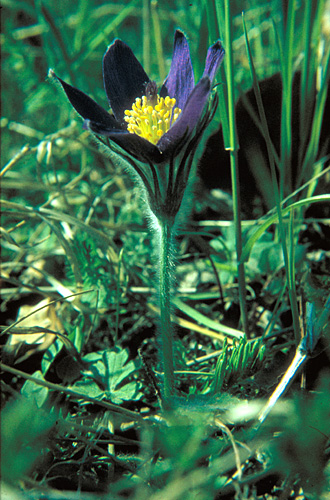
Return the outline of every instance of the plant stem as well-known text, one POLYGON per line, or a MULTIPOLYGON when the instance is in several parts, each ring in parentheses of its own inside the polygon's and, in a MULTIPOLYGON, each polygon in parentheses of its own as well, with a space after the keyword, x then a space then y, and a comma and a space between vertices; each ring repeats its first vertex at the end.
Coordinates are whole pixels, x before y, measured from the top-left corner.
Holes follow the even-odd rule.
MULTIPOLYGON (((230 0, 225 0, 224 5, 224 16, 225 38, 227 51, 226 60, 226 73, 228 88, 228 109, 229 131, 229 137, 230 147, 229 145, 232 185, 233 207, 234 224, 235 228, 236 249, 238 268, 238 284, 241 320, 245 334, 248 336, 248 323, 246 297, 246 286, 244 262, 241 260, 242 248, 241 210, 240 203, 238 160, 237 154, 238 148, 235 123, 235 107, 234 84, 234 69, 232 45, 232 22, 230 4, 230 0)), ((216 4, 220 15, 220 7, 218 1, 216 4)))
POLYGON ((171 300, 172 270, 174 266, 172 258, 173 252, 173 247, 172 243, 173 237, 173 221, 165 220, 158 220, 159 228, 159 270, 158 274, 160 318, 160 327, 162 347, 162 359, 164 375, 164 381, 163 394, 165 406, 169 404, 169 398, 173 395, 174 383, 173 343, 172 327, 171 322, 171 300))

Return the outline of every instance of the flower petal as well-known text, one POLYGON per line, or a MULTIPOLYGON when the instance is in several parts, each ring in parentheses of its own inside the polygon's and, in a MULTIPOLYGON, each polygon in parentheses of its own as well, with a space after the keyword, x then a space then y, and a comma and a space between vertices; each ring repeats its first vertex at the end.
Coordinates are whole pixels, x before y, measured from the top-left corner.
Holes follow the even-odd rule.
POLYGON ((121 130, 108 129, 100 124, 92 121, 86 120, 84 124, 84 127, 92 131, 93 133, 107 137, 135 158, 143 162, 150 161, 154 163, 158 163, 163 162, 164 158, 158 147, 140 136, 121 130))
POLYGON ((224 48, 219 40, 215 44, 208 49, 203 77, 208 76, 212 82, 221 63, 225 54, 224 48))
POLYGON ((166 154, 168 149, 172 151, 180 141, 186 132, 191 133, 197 124, 202 114, 205 105, 209 96, 211 88, 211 82, 208 76, 204 76, 198 83, 190 94, 183 110, 178 119, 165 135, 163 135, 157 144, 158 149, 166 154))
POLYGON ((116 118, 119 122, 123 122, 124 110, 130 110, 135 99, 144 95, 146 85, 149 81, 149 78, 141 65, 134 55, 130 47, 120 40, 117 39, 108 49, 103 58, 103 70, 104 86, 111 107, 116 118))
POLYGON ((106 127, 111 128, 120 128, 120 125, 116 121, 114 117, 108 113, 105 109, 100 106, 92 99, 88 95, 76 88, 70 85, 64 81, 60 78, 51 70, 50 72, 50 76, 55 78, 59 81, 71 104, 75 109, 78 113, 81 116, 85 119, 91 120, 99 123, 106 127))
POLYGON ((164 97, 168 95, 172 98, 176 98, 176 106, 182 109, 186 103, 187 99, 194 87, 194 76, 188 43, 184 34, 180 31, 176 30, 175 35, 172 61, 170 71, 166 79, 160 92, 160 95, 164 97))

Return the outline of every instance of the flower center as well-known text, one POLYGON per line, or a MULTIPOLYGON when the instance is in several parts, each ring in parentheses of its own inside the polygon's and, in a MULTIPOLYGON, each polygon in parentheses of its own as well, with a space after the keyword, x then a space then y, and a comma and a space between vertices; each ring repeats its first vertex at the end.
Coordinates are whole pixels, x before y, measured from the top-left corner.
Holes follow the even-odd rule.
POLYGON ((147 96, 142 96, 142 98, 137 98, 133 104, 131 110, 126 110, 124 119, 128 124, 127 129, 130 133, 134 133, 146 139, 155 145, 163 135, 163 134, 167 132, 177 119, 181 112, 181 108, 175 107, 176 99, 168 96, 164 98, 156 94, 147 92, 146 91, 147 96))

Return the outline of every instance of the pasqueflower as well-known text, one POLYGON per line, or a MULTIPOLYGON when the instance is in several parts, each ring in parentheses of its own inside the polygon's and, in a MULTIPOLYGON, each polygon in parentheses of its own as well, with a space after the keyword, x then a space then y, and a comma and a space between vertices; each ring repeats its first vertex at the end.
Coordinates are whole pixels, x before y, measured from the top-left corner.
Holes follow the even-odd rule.
POLYGON ((208 105, 213 80, 224 55, 224 51, 219 41, 208 49, 204 72, 199 82, 195 85, 188 43, 183 33, 177 29, 175 35, 173 56, 170 71, 158 94, 156 82, 151 81, 129 47, 124 42, 117 40, 109 47, 103 59, 103 73, 105 89, 112 112, 112 115, 84 93, 57 77, 73 107, 84 119, 84 127, 93 132, 103 144, 135 170, 142 182, 147 196, 146 205, 151 211, 158 252, 158 291, 160 315, 160 329, 162 340, 162 362, 164 374, 164 401, 169 408, 169 400, 174 391, 173 335, 171 325, 171 296, 173 260, 172 251, 176 217, 181 207, 194 157, 195 152, 205 128, 211 120, 217 106, 217 93, 208 105))
POLYGON ((175 34, 173 55, 170 71, 158 93, 156 83, 150 80, 148 76, 128 45, 118 39, 108 48, 103 59, 103 76, 105 90, 112 113, 109 112, 80 90, 70 85, 51 72, 61 84, 71 104, 84 120, 84 126, 98 136, 108 139, 119 146, 137 160, 144 162, 156 164, 166 161, 180 153, 180 145, 188 140, 201 118, 211 90, 212 82, 224 56, 224 50, 219 40, 208 49, 203 76, 195 86, 193 69, 187 39, 181 31, 177 30, 175 34))

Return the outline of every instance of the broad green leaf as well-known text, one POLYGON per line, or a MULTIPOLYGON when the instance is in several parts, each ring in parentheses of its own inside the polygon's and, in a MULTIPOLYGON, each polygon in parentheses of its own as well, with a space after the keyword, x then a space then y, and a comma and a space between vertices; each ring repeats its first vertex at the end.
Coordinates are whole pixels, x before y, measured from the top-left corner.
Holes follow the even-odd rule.
POLYGON ((135 371, 135 366, 133 361, 126 363, 128 358, 128 354, 127 350, 113 351, 108 350, 104 352, 103 358, 106 369, 106 379, 107 389, 106 393, 113 403, 118 403, 123 400, 127 400, 133 397, 137 387, 137 383, 133 382, 129 384, 120 387, 121 382, 135 371))
POLYGON ((138 381, 127 381, 125 384, 125 379, 134 374, 136 367, 133 361, 127 362, 129 356, 127 350, 121 350, 114 348, 86 355, 83 360, 89 364, 88 371, 85 372, 83 379, 75 383, 72 389, 95 398, 96 399, 107 399, 116 404, 120 404, 122 401, 135 400, 139 399, 142 395, 139 390, 139 385, 138 381))
MULTIPOLYGON (((24 384, 21 390, 21 394, 30 400, 34 401, 35 405, 40 409, 47 399, 48 393, 48 389, 42 386, 36 385, 33 381, 27 380, 24 384)), ((39 370, 33 374, 36 378, 40 380, 44 380, 43 374, 39 370)))

